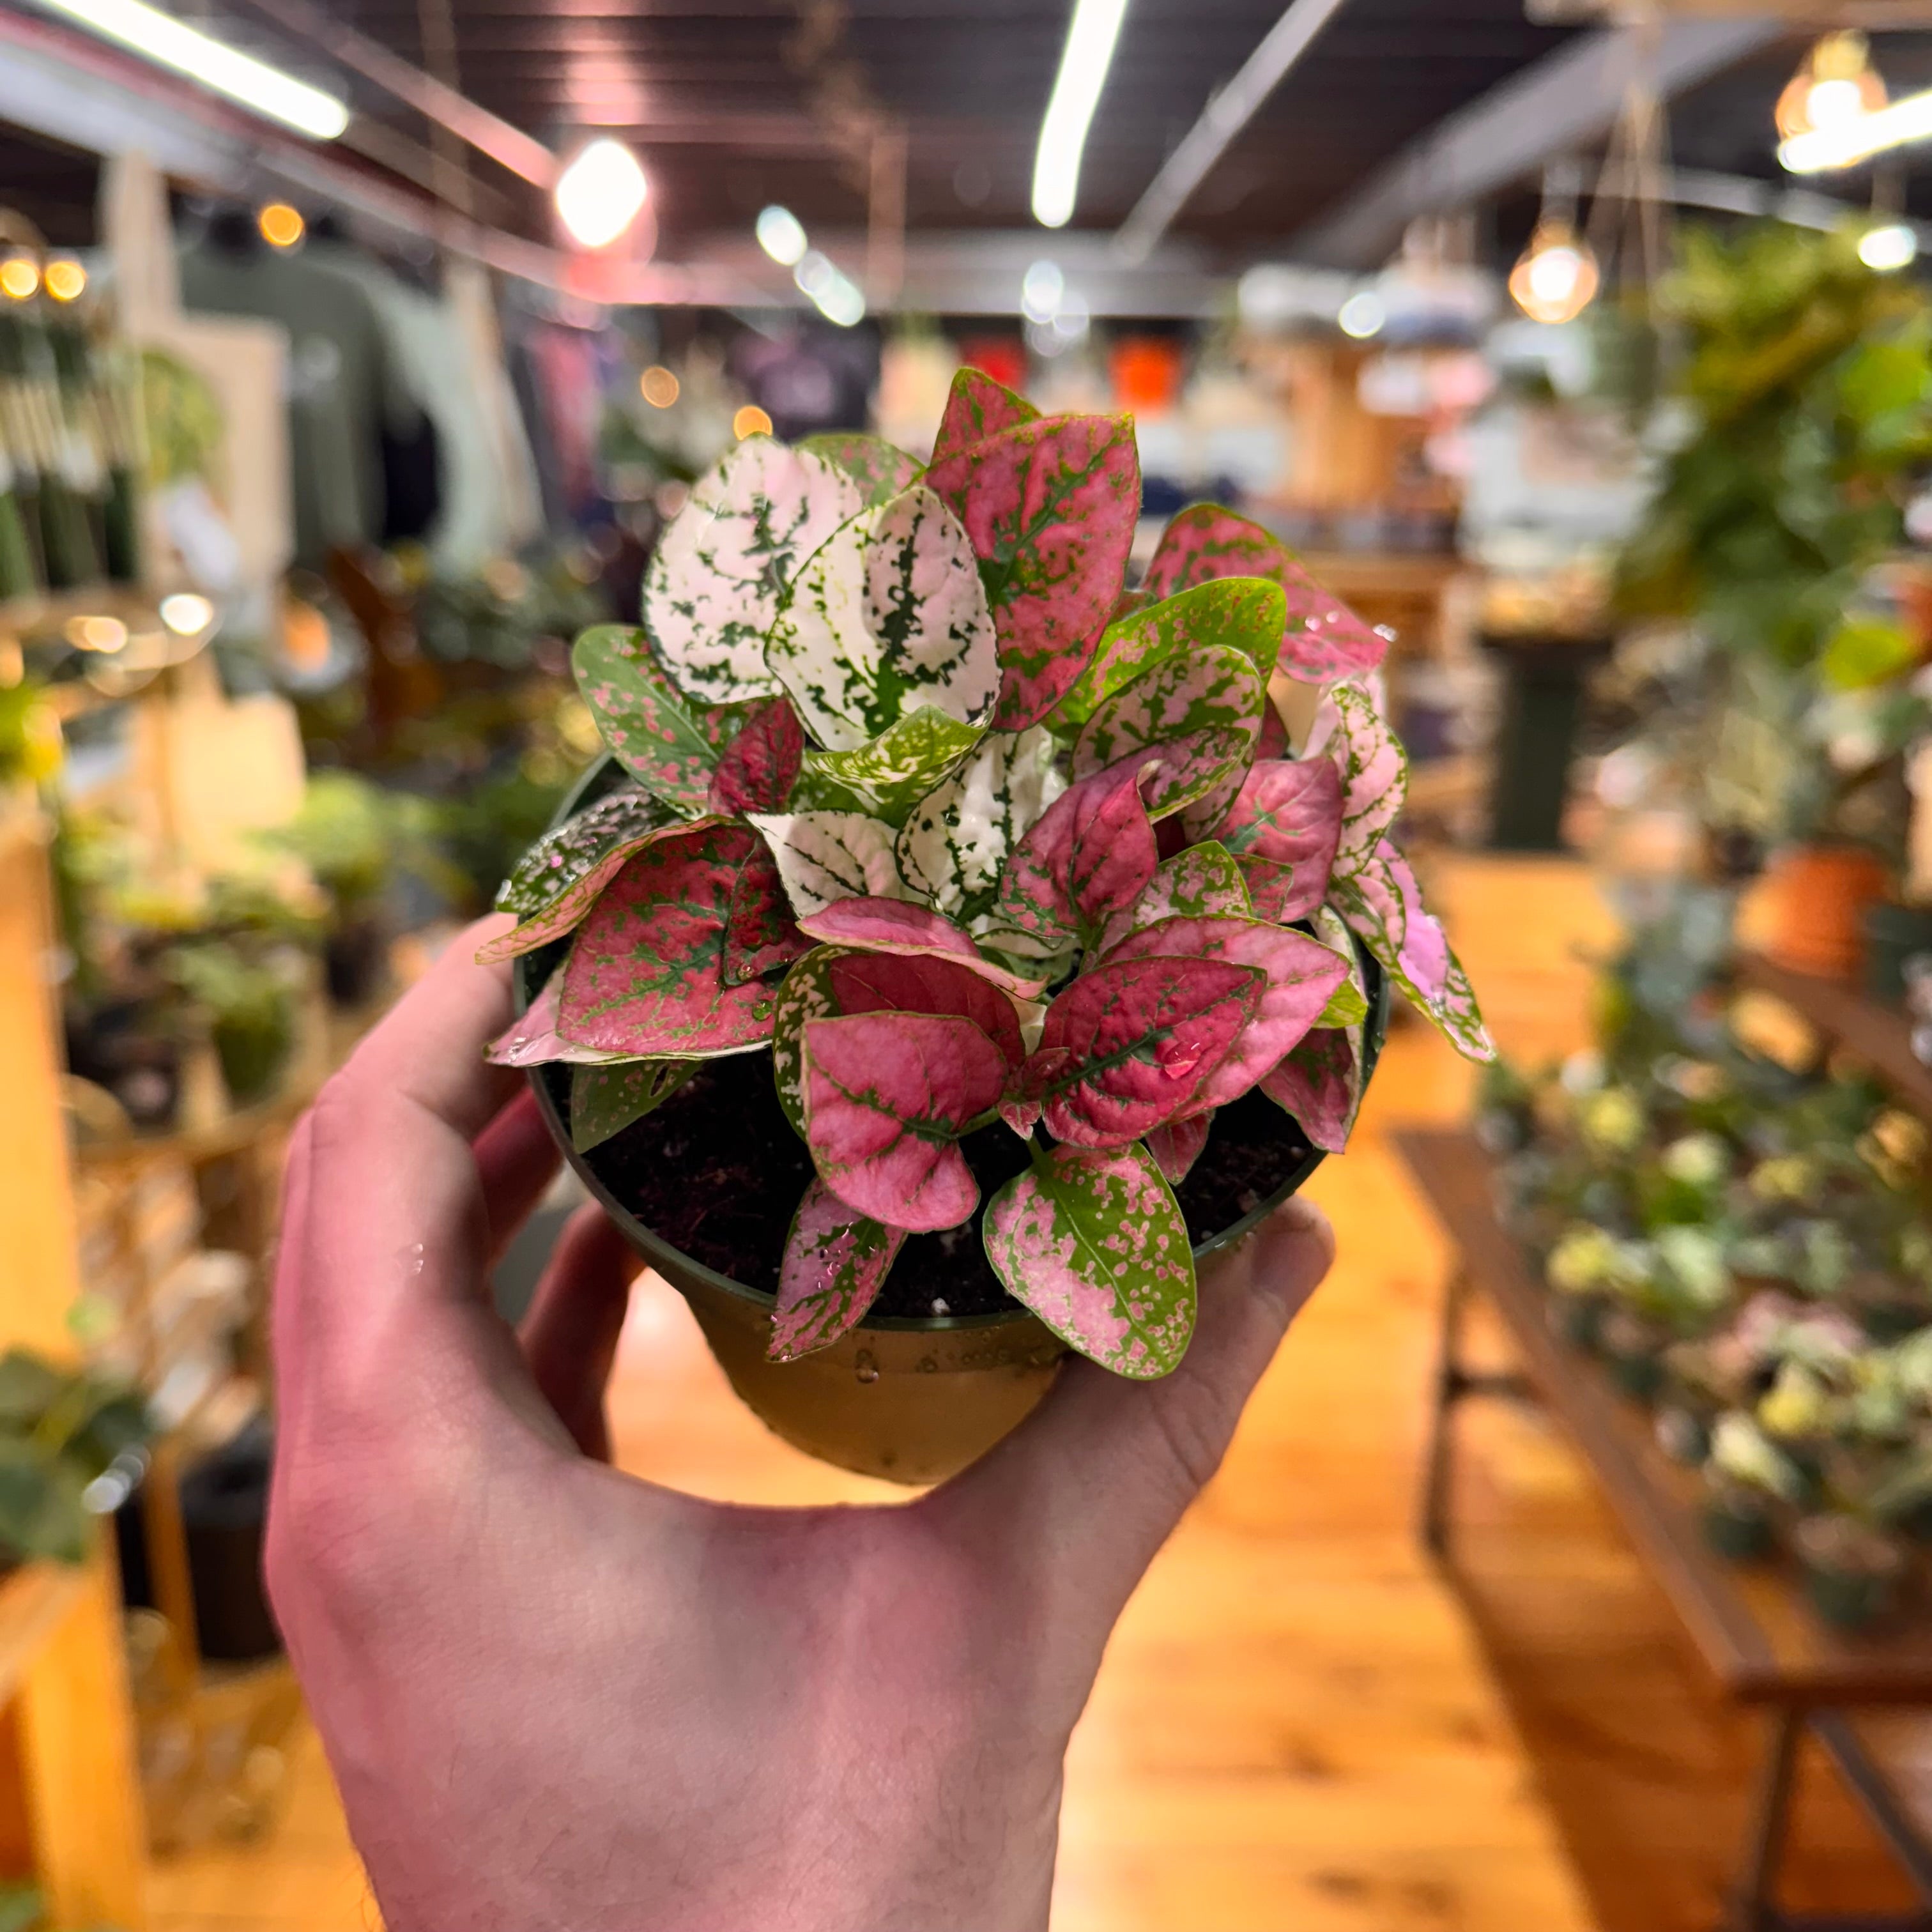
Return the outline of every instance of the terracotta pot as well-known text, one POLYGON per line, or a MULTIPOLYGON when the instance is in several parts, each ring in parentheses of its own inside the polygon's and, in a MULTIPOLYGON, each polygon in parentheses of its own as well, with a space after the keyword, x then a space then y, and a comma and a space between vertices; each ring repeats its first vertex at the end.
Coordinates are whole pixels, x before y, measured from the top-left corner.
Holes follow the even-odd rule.
POLYGON ((1883 897, 1888 885, 1887 870, 1875 854, 1856 846, 1814 843, 1785 848, 1774 856, 1764 875, 1770 923, 1763 950, 1773 962, 1792 970, 1836 980, 1856 977, 1859 971, 1864 951, 1862 922, 1866 909, 1883 897))
MULTIPOLYGON (((914 1485, 940 1481, 970 1463, 1024 1420, 1051 1388, 1068 1347, 1032 1315, 1020 1311, 966 1318, 886 1318, 860 1323, 831 1346, 790 1364, 766 1358, 773 1298, 706 1268, 662 1239, 616 1202, 595 1171, 594 1157, 578 1154, 542 1067, 531 1070, 532 1087, 551 1132, 586 1186, 650 1265, 683 1295, 736 1394, 780 1437, 822 1461, 858 1472, 914 1485)), ((1198 1261, 1234 1244, 1304 1183, 1324 1158, 1316 1150, 1254 1210, 1193 1250, 1198 1261)), ((1380 1052, 1388 1016, 1388 985, 1366 952, 1361 953, 1372 993, 1364 1035, 1365 1088, 1380 1052)), ((613 780, 595 766, 558 812, 554 824, 599 795, 613 780)), ((518 961, 514 986, 520 1012, 530 997, 529 959, 518 961)))

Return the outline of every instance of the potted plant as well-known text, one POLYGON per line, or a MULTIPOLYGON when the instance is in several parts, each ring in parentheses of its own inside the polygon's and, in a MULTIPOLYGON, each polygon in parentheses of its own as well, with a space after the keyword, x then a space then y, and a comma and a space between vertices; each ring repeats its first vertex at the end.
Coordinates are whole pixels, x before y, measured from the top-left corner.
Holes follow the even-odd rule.
POLYGON ((1892 1606, 1904 1564, 1904 1552, 1898 1537, 1852 1513, 1834 1512, 1811 1515, 1797 1523, 1792 1540, 1804 1570, 1807 1594, 1820 1618, 1837 1628, 1856 1630, 1880 1618, 1892 1606))
POLYGON ((108 1378, 62 1369, 27 1350, 16 1348, 0 1357, 0 1571, 35 1557, 75 1564, 85 1561, 90 1544, 89 1517, 118 1506, 145 1467, 143 1448, 151 1432, 144 1404, 138 1396, 108 1378), (89 1488, 123 1460, 128 1480, 106 1496, 89 1488))
POLYGON ((525 1010, 494 1057, 526 1067, 593 1191, 690 1304, 738 1390, 778 1432, 836 1462, 926 1480, 970 1460, 1034 1406, 1069 1347, 1133 1378, 1164 1376, 1180 1360, 1195 1323, 1195 1255, 1234 1240, 1346 1139, 1380 1040, 1386 986, 1397 986, 1473 1058, 1491 1053, 1467 982, 1388 834, 1403 799, 1405 761, 1369 682, 1384 641, 1316 586, 1259 526, 1205 504, 1173 520, 1136 591, 1123 584, 1141 493, 1130 422, 1105 416, 1046 417, 972 370, 957 381, 929 464, 865 438, 743 442, 695 487, 646 574, 641 630, 595 628, 575 646, 578 680, 610 750, 500 897, 519 922, 483 956, 518 958, 525 1010), (1313 720, 1296 748, 1267 692, 1280 676, 1313 720))

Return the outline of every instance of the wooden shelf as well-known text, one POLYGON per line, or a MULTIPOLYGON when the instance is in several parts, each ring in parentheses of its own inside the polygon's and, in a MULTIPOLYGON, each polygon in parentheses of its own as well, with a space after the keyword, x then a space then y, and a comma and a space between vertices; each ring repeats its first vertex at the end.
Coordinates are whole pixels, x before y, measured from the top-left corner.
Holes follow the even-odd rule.
POLYGON ((86 1589, 86 1571, 35 1561, 14 1570, 0 1581, 0 1706, 9 1701, 43 1648, 57 1633, 86 1589))
POLYGON ((1791 1007, 1822 1034, 1866 1063, 1916 1112, 1932 1121, 1932 1069, 1918 1060, 1911 1050, 1911 1024, 1904 1013, 1882 1004, 1855 982, 1822 979, 1779 966, 1756 952, 1744 951, 1737 959, 1739 975, 1747 984, 1772 995, 1791 1007))

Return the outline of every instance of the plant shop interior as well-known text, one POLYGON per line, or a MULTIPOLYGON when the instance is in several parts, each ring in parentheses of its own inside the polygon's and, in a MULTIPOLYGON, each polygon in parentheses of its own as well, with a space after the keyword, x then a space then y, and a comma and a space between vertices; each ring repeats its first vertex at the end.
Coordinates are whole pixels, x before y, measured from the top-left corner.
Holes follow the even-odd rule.
MULTIPOLYGON (((1054 1932, 1669 1932, 1932 1924, 1932 2, 1876 0, 0 0, 0 1932, 301 1932, 620 1922, 562 1900, 616 1856, 586 1805, 545 1826, 549 1895, 491 1892, 497 1849, 386 1777, 383 1756, 491 1760, 506 1844, 550 1806, 528 1712, 596 1622, 556 1558, 581 1515, 444 1508, 464 1480, 449 1328, 405 1330, 429 1227, 471 1258, 464 1315, 522 1391, 494 1426, 632 1500, 673 1490, 717 1523, 924 1523, 908 1560, 946 1571, 946 1496, 1042 1460, 1079 1400, 1174 1439, 1192 1498, 1128 1594, 1039 1814, 1054 1932), (1220 1436, 1169 1421, 1218 1370, 1228 1281, 1281 1256, 1294 1194, 1333 1226, 1334 1262, 1220 1436), (505 1578, 547 1571, 549 1627, 466 1684, 466 1730, 338 1682, 374 1595, 423 1663, 524 1613, 505 1578), (442 1622, 314 1503, 329 1432, 399 1411, 381 1534, 464 1605, 442 1622), (629 1286, 592 1337, 566 1318, 596 1243, 629 1286), (436 1221, 412 1180, 436 1135, 470 1204, 436 1221), (490 1192, 513 1129, 541 1173, 490 1192), (358 1365, 352 1414, 317 1335, 358 1365)), ((623 1876, 628 1924, 1038 1929, 1004 1909, 688 1912, 648 1857, 623 1876)), ((700 1817, 807 1800, 819 1758, 766 1760, 745 1692, 721 1706, 700 1817)), ((799 1700, 915 1637, 853 1612, 799 1700)), ((746 1628, 722 1571, 698 1573, 698 1616, 746 1628)), ((1023 1615, 952 1666, 1046 1640, 1023 1615)), ((910 1773, 886 1745, 861 1766, 875 1793, 910 1773)), ((611 1601, 613 1551, 566 1550, 611 1601)))

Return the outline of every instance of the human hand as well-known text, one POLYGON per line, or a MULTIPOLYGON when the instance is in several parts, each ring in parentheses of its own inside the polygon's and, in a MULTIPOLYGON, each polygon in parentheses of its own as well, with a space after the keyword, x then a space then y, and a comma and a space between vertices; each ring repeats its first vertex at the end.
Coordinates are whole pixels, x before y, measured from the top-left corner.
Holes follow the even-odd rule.
POLYGON ((1046 1925, 1065 1750, 1115 1621, 1148 1564, 1222 1456, 1245 1400, 1333 1253, 1319 1212, 1294 1199, 1238 1250, 1202 1267, 1199 1328, 1181 1368, 1160 1383, 1130 1383, 1076 1359, 1024 1426, 951 1483, 900 1505, 782 1510, 722 1505, 670 1492, 608 1468, 602 1404, 635 1261, 596 1207, 572 1218, 518 1337, 490 1306, 489 1268, 548 1184, 556 1155, 520 1076, 485 1066, 482 1050, 510 1018, 507 973, 470 963, 495 921, 463 938, 366 1040, 298 1129, 289 1161, 274 1316, 280 1424, 266 1565, 274 1606, 390 1932, 1034 1932, 1046 1925))

